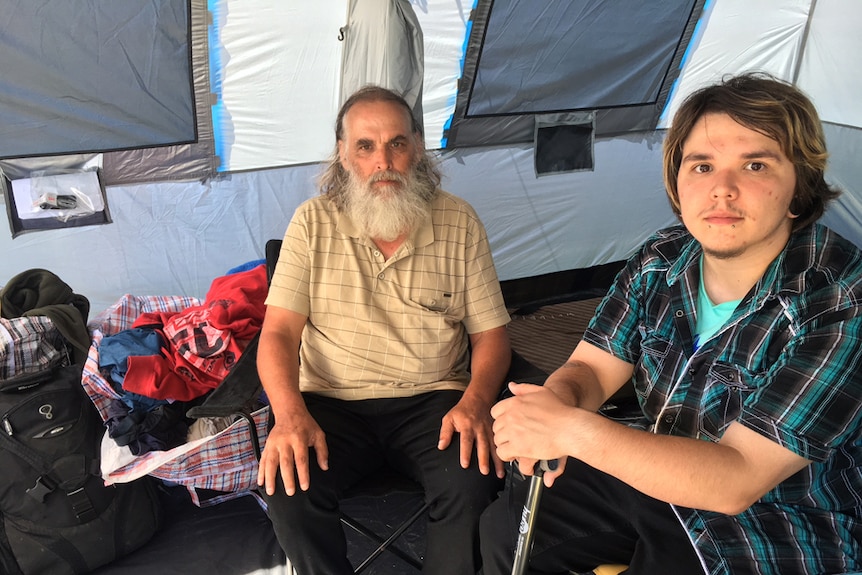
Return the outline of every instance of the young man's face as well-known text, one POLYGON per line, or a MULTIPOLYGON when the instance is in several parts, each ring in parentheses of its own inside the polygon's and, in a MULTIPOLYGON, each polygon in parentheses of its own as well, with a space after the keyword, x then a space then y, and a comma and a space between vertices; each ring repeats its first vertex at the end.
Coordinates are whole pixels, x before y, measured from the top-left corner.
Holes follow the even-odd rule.
POLYGON ((408 112, 394 102, 359 102, 349 109, 343 120, 344 136, 338 143, 339 158, 345 170, 351 172, 363 182, 383 174, 383 179, 371 183, 371 190, 376 193, 397 192, 403 187, 401 183, 385 178, 385 172, 395 172, 406 178, 418 154, 417 139, 411 130, 411 122, 408 112))
POLYGON ((794 166, 781 150, 777 141, 741 125, 724 113, 709 113, 700 118, 683 144, 682 157, 677 183, 682 222, 703 247, 705 256, 721 259, 742 258, 753 264, 767 264, 782 250, 790 235, 794 216, 790 211, 796 183, 794 166))

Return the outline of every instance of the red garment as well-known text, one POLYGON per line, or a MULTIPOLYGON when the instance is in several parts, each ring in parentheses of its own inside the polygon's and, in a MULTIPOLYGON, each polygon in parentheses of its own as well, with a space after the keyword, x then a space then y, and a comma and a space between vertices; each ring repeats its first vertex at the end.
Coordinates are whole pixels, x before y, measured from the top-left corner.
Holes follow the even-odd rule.
POLYGON ((141 314, 133 323, 133 327, 153 326, 163 332, 166 347, 161 356, 140 356, 129 359, 128 369, 123 384, 124 390, 154 398, 187 401, 203 395, 218 386, 241 354, 246 342, 260 331, 265 311, 264 301, 268 290, 265 264, 249 270, 219 277, 213 281, 203 304, 187 308, 180 312, 158 312, 141 314))

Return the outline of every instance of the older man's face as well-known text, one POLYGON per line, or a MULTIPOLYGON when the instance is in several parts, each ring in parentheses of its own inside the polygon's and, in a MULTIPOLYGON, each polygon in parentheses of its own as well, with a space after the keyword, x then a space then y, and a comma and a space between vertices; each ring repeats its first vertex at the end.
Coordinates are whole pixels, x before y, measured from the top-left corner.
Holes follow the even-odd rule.
POLYGON ((397 104, 383 101, 356 103, 347 113, 344 118, 344 138, 338 142, 339 159, 343 167, 361 181, 369 183, 370 190, 377 194, 391 194, 403 190, 405 181, 418 156, 420 145, 418 137, 411 130, 411 120, 407 111, 397 104))

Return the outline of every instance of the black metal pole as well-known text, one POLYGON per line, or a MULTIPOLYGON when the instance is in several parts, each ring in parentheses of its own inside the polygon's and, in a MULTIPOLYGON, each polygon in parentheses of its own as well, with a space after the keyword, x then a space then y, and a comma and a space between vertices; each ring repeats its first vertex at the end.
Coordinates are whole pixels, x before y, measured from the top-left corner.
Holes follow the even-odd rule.
POLYGON ((512 575, 522 575, 526 572, 533 541, 535 520, 538 510, 543 488, 543 476, 545 471, 556 469, 558 460, 549 461, 540 461, 535 464, 533 477, 531 477, 528 495, 522 513, 519 529, 519 534, 516 547, 512 571, 512 575))

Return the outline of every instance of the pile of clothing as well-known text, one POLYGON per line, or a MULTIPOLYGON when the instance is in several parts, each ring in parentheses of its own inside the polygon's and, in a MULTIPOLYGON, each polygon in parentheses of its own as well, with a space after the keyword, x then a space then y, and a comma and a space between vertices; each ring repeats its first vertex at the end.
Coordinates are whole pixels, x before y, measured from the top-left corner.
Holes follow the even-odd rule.
POLYGON ((106 424, 109 436, 122 446, 128 446, 134 455, 169 449, 185 442, 189 431, 185 412, 218 386, 241 355, 246 345, 261 329, 264 314, 267 283, 265 265, 260 265, 251 269, 222 276, 213 281, 203 303, 187 307, 180 311, 153 311, 140 314, 129 328, 102 338, 99 347, 99 369, 120 397, 108 404, 106 424))

